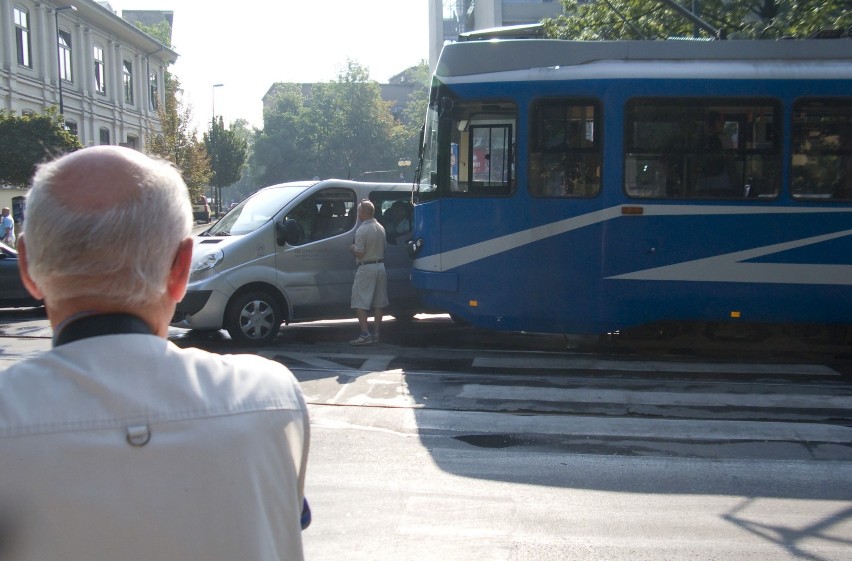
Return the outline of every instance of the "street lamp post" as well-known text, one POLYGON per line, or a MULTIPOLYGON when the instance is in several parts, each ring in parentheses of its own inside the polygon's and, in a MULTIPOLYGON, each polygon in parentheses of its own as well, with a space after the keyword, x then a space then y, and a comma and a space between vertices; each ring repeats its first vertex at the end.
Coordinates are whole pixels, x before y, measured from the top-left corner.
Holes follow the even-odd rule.
POLYGON ((212 109, 212 116, 214 122, 215 120, 216 115, 215 110, 215 92, 216 88, 222 87, 225 85, 221 83, 218 84, 214 84, 212 87, 212 101, 211 105, 212 109))
POLYGON ((69 6, 59 7, 54 9, 56 36, 57 60, 57 78, 59 102, 59 112, 63 117, 63 124, 64 122, 64 107, 62 83, 62 74, 61 70, 62 66, 62 52, 59 47, 60 43, 60 33, 58 17, 59 12, 70 10, 77 11, 76 7, 72 5, 67 5, 69 6))

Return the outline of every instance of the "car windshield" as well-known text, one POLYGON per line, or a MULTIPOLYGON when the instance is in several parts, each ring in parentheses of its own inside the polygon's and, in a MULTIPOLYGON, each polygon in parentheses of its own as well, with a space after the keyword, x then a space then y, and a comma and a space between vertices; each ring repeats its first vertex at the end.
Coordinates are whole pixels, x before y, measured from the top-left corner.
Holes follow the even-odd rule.
POLYGON ((206 236, 220 236, 243 235, 253 232, 271 219, 291 201, 310 185, 304 184, 292 186, 269 188, 259 191, 236 206, 213 226, 201 235, 206 236))

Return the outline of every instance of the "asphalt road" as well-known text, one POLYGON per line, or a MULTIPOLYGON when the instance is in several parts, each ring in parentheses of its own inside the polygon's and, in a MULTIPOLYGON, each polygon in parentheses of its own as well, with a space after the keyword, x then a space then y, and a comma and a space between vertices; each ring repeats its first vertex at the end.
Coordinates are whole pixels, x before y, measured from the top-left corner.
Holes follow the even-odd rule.
MULTIPOLYGON (((245 348, 234 345, 224 332, 199 333, 171 330, 176 344, 198 346, 216 352, 253 352, 287 364, 301 382, 312 416, 312 444, 307 486, 315 521, 304 534, 307 559, 393 560, 684 560, 852 560, 852 388, 849 345, 830 334, 811 333, 797 339, 760 329, 720 334, 706 326, 674 332, 658 331, 599 339, 488 333, 453 324, 444 316, 423 316, 411 323, 387 322, 380 345, 356 349, 346 344, 357 330, 353 321, 286 326, 270 348, 245 348)), ((22 310, 0 314, 0 366, 49 347, 50 330, 43 318, 22 310)))

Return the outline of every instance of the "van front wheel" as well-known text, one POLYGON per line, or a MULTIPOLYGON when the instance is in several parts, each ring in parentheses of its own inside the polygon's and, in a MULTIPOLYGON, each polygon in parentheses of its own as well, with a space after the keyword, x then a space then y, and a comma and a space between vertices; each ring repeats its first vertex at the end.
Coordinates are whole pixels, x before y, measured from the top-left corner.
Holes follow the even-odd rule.
POLYGON ((253 291, 238 296, 230 303, 226 316, 226 329, 234 341, 244 344, 258 344, 262 345, 270 343, 276 337, 283 319, 281 309, 276 299, 266 291, 253 291))

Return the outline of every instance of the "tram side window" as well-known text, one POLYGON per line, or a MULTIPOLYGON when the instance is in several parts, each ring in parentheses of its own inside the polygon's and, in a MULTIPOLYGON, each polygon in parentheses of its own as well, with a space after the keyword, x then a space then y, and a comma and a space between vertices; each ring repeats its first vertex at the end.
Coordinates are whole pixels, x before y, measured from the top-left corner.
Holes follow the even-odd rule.
POLYGON ((792 195, 796 198, 806 200, 852 200, 852 98, 810 99, 798 99, 793 107, 792 195))
POLYGON ((629 196, 642 198, 745 199, 768 199, 777 197, 780 184, 780 142, 776 135, 780 130, 780 106, 775 100, 714 99, 657 99, 634 99, 628 102, 625 126, 625 191, 629 196))
POLYGON ((596 104, 585 100, 548 100, 535 103, 532 109, 532 132, 530 156, 529 189, 532 196, 551 197, 593 197, 599 193, 601 181, 601 160, 600 123, 601 113, 596 104))
POLYGON ((482 196, 497 196, 511 194, 513 188, 515 135, 516 127, 516 109, 513 103, 459 103, 453 109, 453 124, 450 134, 450 194, 464 194, 482 196))

